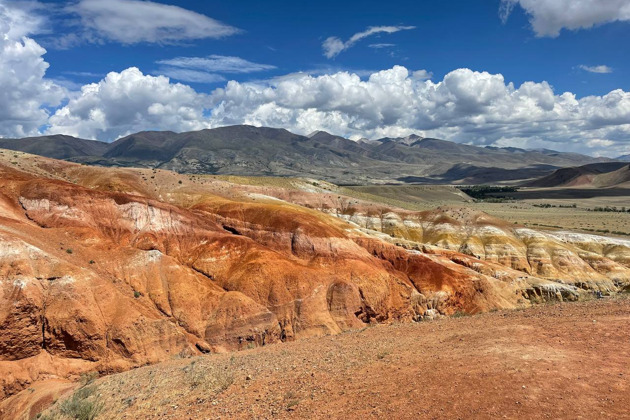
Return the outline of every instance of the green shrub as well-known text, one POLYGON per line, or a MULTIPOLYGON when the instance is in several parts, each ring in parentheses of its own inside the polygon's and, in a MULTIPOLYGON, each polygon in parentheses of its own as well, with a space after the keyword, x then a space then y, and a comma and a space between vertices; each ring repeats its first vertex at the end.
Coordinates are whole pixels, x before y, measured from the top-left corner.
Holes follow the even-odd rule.
POLYGON ((77 420, 94 420, 103 409, 103 404, 99 401, 97 397, 92 395, 95 393, 96 387, 90 386, 86 386, 76 391, 72 396, 72 397, 62 402, 60 406, 60 412, 64 415, 77 420))
POLYGON ((84 386, 76 391, 69 399, 62 401, 60 405, 52 409, 49 414, 44 414, 40 413, 36 417, 41 420, 55 420, 68 418, 78 420, 94 420, 100 413, 103 409, 104 405, 96 394, 96 386, 84 386))

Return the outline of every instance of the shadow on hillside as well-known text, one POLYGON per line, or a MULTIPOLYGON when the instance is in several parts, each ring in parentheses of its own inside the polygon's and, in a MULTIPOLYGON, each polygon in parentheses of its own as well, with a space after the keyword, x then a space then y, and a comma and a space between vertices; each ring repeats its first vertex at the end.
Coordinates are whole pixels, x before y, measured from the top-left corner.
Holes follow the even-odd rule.
MULTIPOLYGON (((626 196, 630 197, 630 189, 626 188, 589 189, 567 188, 561 189, 548 189, 526 190, 521 190, 509 193, 509 196, 517 200, 548 199, 584 199, 600 197, 622 197, 626 196)), ((491 194, 494 196, 501 196, 498 194, 491 194)))

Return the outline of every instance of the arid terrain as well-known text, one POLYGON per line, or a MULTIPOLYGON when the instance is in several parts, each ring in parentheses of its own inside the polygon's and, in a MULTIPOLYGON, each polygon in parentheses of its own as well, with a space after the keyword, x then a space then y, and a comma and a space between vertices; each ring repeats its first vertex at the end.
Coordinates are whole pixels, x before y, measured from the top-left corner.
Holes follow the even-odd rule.
MULTIPOLYGON (((425 405, 416 408, 389 394, 409 371, 394 363, 384 373, 394 378, 382 387, 366 386, 370 374, 382 377, 385 361, 406 360, 420 381, 408 393, 421 389, 436 393, 449 373, 420 355, 432 348, 436 357, 460 361, 462 369, 449 374, 463 378, 466 358, 485 366, 484 342, 466 348, 480 359, 447 346, 440 350, 436 343, 477 331, 489 320, 514 334, 487 331, 486 339, 511 337, 520 345, 532 345, 554 331, 541 305, 562 302, 582 317, 580 324, 605 315, 600 308, 610 308, 615 328, 627 321, 627 302, 614 298, 630 290, 630 239, 571 230, 569 226, 549 228, 496 218, 460 190, 447 186, 411 188, 398 195, 391 189, 343 187, 313 179, 193 175, 154 169, 92 167, 11 151, 0 151, 0 399, 6 418, 29 418, 59 399, 49 416, 76 417, 79 410, 99 407, 102 418, 146 418, 148 409, 171 409, 174 418, 198 418, 193 411, 187 417, 180 411, 192 397, 203 410, 228 410, 217 415, 240 417, 249 409, 254 416, 339 416, 345 404, 363 404, 374 391, 373 406, 355 411, 366 415, 395 414, 401 417, 435 413, 425 405), (264 370, 303 372, 325 382, 311 394, 332 404, 328 411, 307 405, 303 388, 291 386, 308 379, 278 378, 264 370), (170 379, 192 381, 187 391, 165 381, 166 393, 181 392, 163 400, 159 389, 147 388, 146 376, 173 370, 170 379), (325 368, 327 346, 342 343, 344 359, 334 359, 354 378, 350 382, 325 368), (541 331, 519 330, 519 316, 540 322, 541 331), (209 394, 223 391, 235 399, 216 401, 197 395, 206 386, 209 394), (242 382, 260 394, 258 407, 242 392, 242 382), (131 389, 136 382, 137 392, 107 396, 106 389, 131 389), (611 303, 567 304, 592 299, 599 294, 611 303), (62 402, 81 383, 89 383, 66 403, 62 402), (123 376, 108 376, 91 385, 92 376, 119 374, 123 376), (209 363, 216 360, 234 364, 238 369, 209 363), (93 401, 97 383, 104 401, 93 401), (388 357, 398 349, 406 349, 397 360, 388 357), (154 370, 137 368, 167 362, 154 370), (145 404, 134 404, 147 391, 145 404), (361 341, 366 333, 378 335, 361 341)), ((456 384, 435 401, 438 407, 461 417, 485 413, 479 404, 453 404, 456 384)), ((576 332, 563 331, 561 337, 580 338, 576 332)), ((611 353, 612 348, 598 348, 598 355, 611 353)), ((513 354, 524 367, 519 350, 513 354)), ((462 378, 461 387, 473 386, 462 378)), ((549 349, 540 358, 552 357, 549 349)))
POLYGON ((438 206, 463 206, 481 211, 512 223, 554 230, 567 229, 589 233, 604 233, 623 238, 630 238, 630 212, 596 212, 592 210, 598 207, 613 207, 630 209, 630 188, 569 188, 565 187, 547 188, 522 188, 518 191, 502 194, 515 199, 502 202, 476 202, 463 194, 456 187, 439 185, 374 185, 345 187, 344 194, 379 202, 388 205, 418 211, 430 210, 438 206))
POLYGON ((116 0, 0 0, 0 420, 468 419, 630 420, 630 41, 630 0, 290 1, 116 0))
POLYGON ((0 406, 5 416, 19 412, 34 413, 54 399, 60 398, 41 418, 54 418, 68 397, 87 390, 85 400, 103 407, 99 418, 112 419, 162 418, 168 419, 283 418, 398 418, 402 419, 439 418, 467 419, 474 418, 542 419, 553 418, 627 418, 630 401, 630 328, 630 300, 626 298, 540 306, 518 311, 502 311, 467 317, 451 318, 412 324, 379 325, 324 338, 310 339, 227 354, 209 355, 172 361, 102 378, 83 386, 66 382, 35 385, 29 392, 10 399, 0 406))

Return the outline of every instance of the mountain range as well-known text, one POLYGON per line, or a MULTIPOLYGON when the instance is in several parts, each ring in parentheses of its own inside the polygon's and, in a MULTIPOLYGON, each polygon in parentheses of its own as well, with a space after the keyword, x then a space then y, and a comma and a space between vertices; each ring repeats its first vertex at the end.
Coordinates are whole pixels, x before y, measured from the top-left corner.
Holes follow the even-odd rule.
POLYGON ((111 143, 107 143, 61 135, 57 135, 17 139, 0 139, 0 148, 22 151, 47 157, 100 166, 161 168, 186 173, 311 177, 342 184, 389 183, 450 183, 471 184, 507 182, 538 178, 549 174, 558 168, 610 161, 606 158, 597 158, 574 153, 564 153, 551 150, 528 150, 517 148, 480 147, 413 135, 402 138, 388 138, 355 141, 321 131, 317 131, 307 136, 298 135, 283 129, 239 125, 183 133, 149 131, 132 134, 111 143))

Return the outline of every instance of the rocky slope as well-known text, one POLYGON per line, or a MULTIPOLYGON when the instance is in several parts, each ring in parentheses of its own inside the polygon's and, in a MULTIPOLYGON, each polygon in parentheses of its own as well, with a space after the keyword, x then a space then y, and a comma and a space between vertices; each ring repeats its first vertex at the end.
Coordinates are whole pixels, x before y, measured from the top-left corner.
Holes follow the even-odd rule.
POLYGON ((628 163, 622 162, 606 162, 604 163, 597 163, 574 167, 561 168, 546 176, 539 179, 527 182, 523 186, 532 187, 546 188, 563 187, 593 187, 602 188, 620 186, 630 181, 630 177, 628 167, 628 163))
POLYGON ((142 132, 129 135, 110 144, 62 136, 53 136, 12 140, 0 139, 0 147, 56 158, 104 166, 128 166, 168 169, 182 173, 285 176, 310 176, 342 184, 385 183, 492 183, 541 177, 558 168, 608 160, 576 154, 541 150, 536 151, 513 148, 480 147, 414 136, 357 142, 320 131, 307 136, 297 135, 283 129, 239 125, 184 133, 162 132, 142 132))
POLYGON ((177 174, 161 170, 96 168, 12 152, 0 151, 0 399, 14 394, 35 382, 68 377, 89 371, 114 372, 186 355, 244 349, 277 342, 338 333, 376 323, 420 321, 458 312, 477 313, 496 309, 523 307, 546 300, 575 300, 596 290, 614 294, 630 285, 630 243, 621 240, 539 232, 509 225, 484 214, 460 209, 443 209, 422 213, 407 212, 341 196, 332 184, 310 180, 232 179, 177 174))

